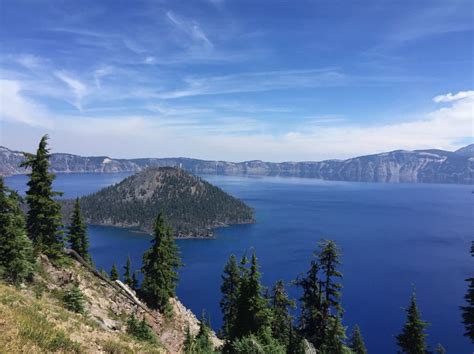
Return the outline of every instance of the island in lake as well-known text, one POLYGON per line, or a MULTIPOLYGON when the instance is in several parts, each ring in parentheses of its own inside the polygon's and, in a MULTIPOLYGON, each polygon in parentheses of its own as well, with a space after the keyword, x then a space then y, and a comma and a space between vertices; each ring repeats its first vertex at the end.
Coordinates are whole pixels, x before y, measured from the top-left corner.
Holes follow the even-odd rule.
MULTIPOLYGON (((88 224, 134 228, 146 232, 152 232, 154 221, 158 213, 162 212, 178 238, 199 237, 209 237, 213 235, 212 229, 233 224, 245 224, 254 222, 253 210, 244 203, 202 179, 178 168, 170 167, 151 167, 127 178, 117 184, 104 188, 93 194, 80 198, 81 207, 88 224)), ((69 219, 73 204, 71 200, 62 201, 65 220, 69 219)))

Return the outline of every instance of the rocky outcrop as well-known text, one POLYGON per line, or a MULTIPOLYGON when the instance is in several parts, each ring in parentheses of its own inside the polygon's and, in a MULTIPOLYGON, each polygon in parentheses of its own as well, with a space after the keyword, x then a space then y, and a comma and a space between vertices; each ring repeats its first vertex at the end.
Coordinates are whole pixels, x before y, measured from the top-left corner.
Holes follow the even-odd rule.
MULTIPOLYGON (((454 152, 433 149, 409 151, 401 150, 378 154, 357 157, 345 160, 328 160, 317 162, 286 162, 278 163, 266 162, 258 160, 242 162, 212 161, 183 158, 148 158, 127 160, 104 157, 83 157, 67 154, 52 154, 51 161, 51 170, 58 173, 77 172, 137 172, 152 166, 170 166, 179 167, 197 174, 240 175, 279 176, 316 178, 328 180, 346 181, 377 182, 438 183, 474 184, 474 143, 454 152)), ((22 174, 27 171, 17 166, 23 159, 21 153, 9 150, 5 148, 0 148, 0 175, 22 174)))
MULTIPOLYGON (((170 299, 174 311, 171 319, 165 317, 157 311, 149 309, 146 305, 137 300, 132 290, 122 283, 114 283, 89 268, 73 257, 72 262, 69 266, 56 267, 45 256, 41 256, 38 261, 42 270, 42 276, 37 275, 36 283, 44 282, 47 289, 52 292, 61 292, 73 285, 77 285, 85 296, 86 300, 86 310, 88 318, 96 322, 105 331, 115 333, 115 336, 126 332, 126 321, 132 314, 139 319, 144 319, 157 335, 160 345, 164 347, 164 351, 170 353, 180 353, 185 337, 185 332, 188 325, 192 334, 197 335, 199 328, 199 322, 194 314, 189 310, 176 298, 170 299)), ((216 346, 220 346, 222 343, 213 332, 211 338, 216 346)), ((79 332, 76 336, 80 336, 79 332)))

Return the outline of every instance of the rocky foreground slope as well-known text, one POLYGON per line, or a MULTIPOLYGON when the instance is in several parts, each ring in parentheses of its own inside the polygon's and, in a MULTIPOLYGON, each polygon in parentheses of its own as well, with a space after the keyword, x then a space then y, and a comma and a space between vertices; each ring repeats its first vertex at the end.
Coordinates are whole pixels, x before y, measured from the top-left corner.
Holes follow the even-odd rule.
MULTIPOLYGON (((113 159, 105 156, 97 157, 84 157, 68 154, 51 154, 51 170, 58 173, 83 172, 137 172, 151 166, 170 166, 181 167, 196 174, 242 175, 279 176, 318 178, 327 180, 373 182, 442 183, 474 184, 474 143, 454 152, 436 149, 411 151, 401 150, 378 154, 357 157, 345 160, 329 160, 317 162, 285 162, 279 163, 265 162, 261 160, 241 162, 212 161, 184 158, 167 158, 113 159)), ((23 155, 19 152, 0 147, 0 175, 22 174, 28 171, 17 166, 23 159, 23 155)))
MULTIPOLYGON (((20 289, 0 283, 0 352, 11 353, 26 352, 30 353, 47 352, 90 353, 179 353, 182 349, 187 325, 195 336, 198 332, 199 323, 195 316, 176 299, 172 299, 173 315, 172 319, 166 319, 158 311, 153 311, 133 299, 133 292, 123 284, 107 280, 72 258, 67 267, 58 268, 51 264, 47 258, 43 256, 39 258, 39 271, 32 283, 20 289), (158 342, 154 344, 138 341, 126 334, 126 322, 133 313, 138 319, 144 319, 156 335, 158 342), (68 311, 61 300, 63 292, 76 284, 86 297, 85 314, 79 314, 68 311)), ((222 343, 212 332, 212 340, 217 347, 222 343)))
MULTIPOLYGON (((151 167, 125 179, 119 183, 102 189, 90 195, 80 198, 81 208, 88 223, 98 225, 125 227, 133 227, 146 232, 152 232, 155 219, 161 211, 167 222, 173 229, 177 237, 204 237, 211 236, 213 228, 234 224, 254 223, 253 210, 244 203, 226 193, 219 188, 179 168, 167 167, 151 167)), ((63 201, 63 208, 66 220, 70 220, 67 215, 72 208, 72 201, 63 201)))

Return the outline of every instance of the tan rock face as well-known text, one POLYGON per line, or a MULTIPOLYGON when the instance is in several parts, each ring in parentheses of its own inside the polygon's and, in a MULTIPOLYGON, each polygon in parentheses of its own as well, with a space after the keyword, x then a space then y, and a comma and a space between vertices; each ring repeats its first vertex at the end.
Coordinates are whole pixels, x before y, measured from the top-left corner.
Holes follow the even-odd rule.
MULTIPOLYGON (((95 321, 105 330, 120 333, 125 333, 127 320, 133 314, 139 319, 145 318, 146 321, 156 334, 161 343, 169 353, 177 353, 181 352, 185 336, 185 328, 189 325, 192 334, 196 335, 199 329, 199 322, 194 314, 189 310, 177 299, 170 299, 173 310, 173 318, 167 319, 159 312, 150 309, 133 298, 134 292, 123 284, 118 284, 104 280, 76 261, 71 259, 71 265, 66 267, 56 267, 44 256, 40 256, 39 261, 48 279, 46 286, 50 291, 62 291, 66 290, 75 284, 79 287, 87 299, 86 310, 89 318, 95 321)), ((212 339, 216 346, 220 346, 222 342, 212 332, 212 339)))

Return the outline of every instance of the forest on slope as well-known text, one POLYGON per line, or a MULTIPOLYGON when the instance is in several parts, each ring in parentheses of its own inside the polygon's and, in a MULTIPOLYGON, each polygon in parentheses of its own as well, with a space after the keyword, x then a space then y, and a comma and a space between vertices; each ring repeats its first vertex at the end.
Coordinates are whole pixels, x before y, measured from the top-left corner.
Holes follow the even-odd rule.
MULTIPOLYGON (((161 212, 166 216, 166 220, 175 231, 175 237, 211 237, 213 228, 234 224, 254 223, 253 210, 244 203, 226 193, 219 188, 181 169, 169 167, 152 167, 127 178, 115 185, 110 186, 90 195, 80 198, 82 209, 88 223, 99 225, 106 225, 124 227, 132 227, 147 232, 151 232, 156 215, 161 212)), ((63 208, 66 219, 69 217, 72 204, 71 200, 63 202, 63 208)))

